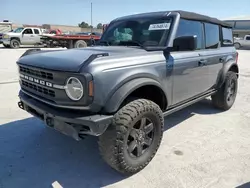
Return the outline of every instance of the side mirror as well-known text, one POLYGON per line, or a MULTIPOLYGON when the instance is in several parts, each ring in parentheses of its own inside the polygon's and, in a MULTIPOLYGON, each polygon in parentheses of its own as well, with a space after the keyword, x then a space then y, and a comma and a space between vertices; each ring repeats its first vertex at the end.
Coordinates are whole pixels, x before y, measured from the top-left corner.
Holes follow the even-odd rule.
POLYGON ((192 51, 197 49, 197 36, 180 36, 182 37, 175 38, 173 43, 173 47, 174 51, 192 51))

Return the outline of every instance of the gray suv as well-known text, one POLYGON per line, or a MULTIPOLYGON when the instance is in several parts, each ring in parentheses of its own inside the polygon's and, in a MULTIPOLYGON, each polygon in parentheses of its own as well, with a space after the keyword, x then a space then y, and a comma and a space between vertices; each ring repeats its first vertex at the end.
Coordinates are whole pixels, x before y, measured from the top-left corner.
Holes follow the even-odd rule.
POLYGON ((19 69, 21 89, 19 93, 20 101, 17 106, 44 121, 46 125, 78 140, 82 139, 87 135, 98 136, 100 152, 104 159, 111 167, 124 174, 130 175, 139 172, 150 162, 155 155, 160 145, 164 129, 164 117, 172 113, 197 102, 211 95, 213 106, 226 111, 231 108, 236 98, 238 84, 238 55, 233 44, 232 27, 217 19, 194 13, 182 11, 166 11, 138 14, 117 18, 111 22, 100 39, 95 46, 77 49, 49 51, 37 50, 27 50, 17 62, 19 69))

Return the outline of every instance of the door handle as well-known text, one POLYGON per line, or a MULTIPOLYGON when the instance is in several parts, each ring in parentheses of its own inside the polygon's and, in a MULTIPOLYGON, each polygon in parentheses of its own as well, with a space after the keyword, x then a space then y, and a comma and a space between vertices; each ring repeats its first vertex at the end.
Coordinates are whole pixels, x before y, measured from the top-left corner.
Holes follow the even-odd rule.
POLYGON ((205 66, 207 62, 207 60, 203 59, 201 59, 198 63, 199 66, 205 66))
POLYGON ((34 35, 31 35, 31 37, 34 37, 34 35))

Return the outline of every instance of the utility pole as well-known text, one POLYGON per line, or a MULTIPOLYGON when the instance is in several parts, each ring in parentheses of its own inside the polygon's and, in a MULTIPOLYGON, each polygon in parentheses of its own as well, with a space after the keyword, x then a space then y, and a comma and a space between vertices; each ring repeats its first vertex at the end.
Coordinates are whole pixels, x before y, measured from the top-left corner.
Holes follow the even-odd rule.
POLYGON ((91 4, 91 32, 90 37, 91 35, 91 39, 92 43, 91 41, 92 45, 95 45, 95 40, 93 38, 92 34, 93 30, 93 26, 92 13, 92 1, 91 4))
POLYGON ((92 16, 92 1, 91 3, 91 34, 92 36, 93 29, 92 16))

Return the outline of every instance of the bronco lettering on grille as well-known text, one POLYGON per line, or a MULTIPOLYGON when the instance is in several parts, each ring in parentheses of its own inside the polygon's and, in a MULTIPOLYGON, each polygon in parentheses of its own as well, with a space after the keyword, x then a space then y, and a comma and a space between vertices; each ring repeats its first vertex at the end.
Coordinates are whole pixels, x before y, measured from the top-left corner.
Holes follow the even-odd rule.
POLYGON ((42 80, 31 77, 26 75, 20 74, 20 77, 32 82, 34 82, 41 85, 46 85, 48 87, 53 87, 53 84, 49 82, 42 80))

